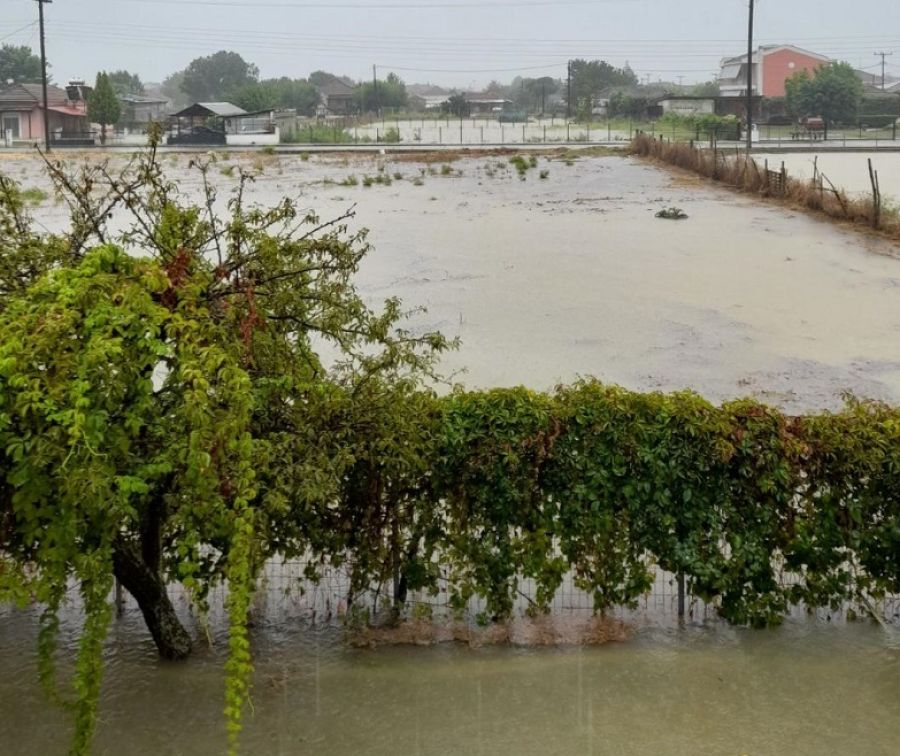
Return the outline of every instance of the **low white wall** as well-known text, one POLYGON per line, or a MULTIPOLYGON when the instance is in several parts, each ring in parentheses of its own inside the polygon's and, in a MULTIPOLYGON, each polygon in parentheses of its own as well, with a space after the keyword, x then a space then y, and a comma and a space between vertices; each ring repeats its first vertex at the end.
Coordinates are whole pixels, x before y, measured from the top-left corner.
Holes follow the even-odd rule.
POLYGON ((280 131, 277 127, 273 133, 228 134, 226 134, 226 145, 231 146, 278 145, 280 141, 280 131))

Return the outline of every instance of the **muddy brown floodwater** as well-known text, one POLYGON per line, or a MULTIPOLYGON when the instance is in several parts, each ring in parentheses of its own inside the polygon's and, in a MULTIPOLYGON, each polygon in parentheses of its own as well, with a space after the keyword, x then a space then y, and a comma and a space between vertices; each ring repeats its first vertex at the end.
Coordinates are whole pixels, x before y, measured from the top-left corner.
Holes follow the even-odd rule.
MULTIPOLYGON (((415 329, 440 329, 463 340, 444 365, 470 387, 524 384, 541 389, 588 374, 636 389, 693 388, 714 401, 751 393, 796 411, 836 407, 844 390, 897 401, 900 397, 900 265, 895 246, 784 209, 776 208, 621 157, 580 159, 571 164, 545 158, 521 182, 504 157, 462 159, 448 170, 379 158, 232 157, 229 162, 263 168, 251 196, 264 203, 292 193, 327 218, 357 202, 355 225, 369 227, 375 249, 360 273, 361 287, 372 302, 393 295, 430 311, 413 319, 415 329), (655 211, 674 204, 691 216, 682 222, 656 220, 655 211), (404 179, 365 188, 360 181, 381 169, 404 179), (360 185, 330 185, 352 174, 360 185)), ((571 648, 460 647, 350 649, 334 626, 316 630, 284 618, 254 626, 255 688, 243 746, 249 755, 315 754, 319 756, 476 754, 516 756, 555 754, 817 756, 828 753, 892 756, 900 750, 900 633, 897 616, 885 629, 873 624, 793 617, 782 627, 764 633, 730 628, 716 621, 650 622, 621 643, 571 648)), ((111 632, 95 750, 100 754, 218 754, 224 751, 222 639, 179 666, 159 662, 132 602, 111 632)), ((65 715, 44 701, 36 684, 35 613, 0 610, 0 755, 64 754, 70 731, 65 715)), ((27 186, 48 186, 36 160, 4 158, 0 167, 27 186)), ((183 156, 164 159, 186 193, 196 195, 199 185, 183 156)), ((64 210, 51 199, 34 208, 38 221, 51 230, 64 224, 64 210)), ((64 619, 61 657, 70 660, 76 643, 77 611, 64 619)), ((235 179, 219 175, 224 189, 235 179)))
MULTIPOLYGON (((363 265, 358 281, 372 302, 394 295, 429 312, 412 318, 414 330, 438 329, 463 341, 459 351, 446 357, 444 369, 472 388, 522 384, 542 390, 586 375, 640 390, 691 388, 715 401, 751 394, 795 412, 840 406, 842 391, 888 400, 900 400, 900 254, 896 246, 796 212, 768 205, 622 157, 583 158, 571 164, 546 158, 521 181, 505 158, 462 159, 445 176, 440 165, 396 161, 389 156, 341 158, 243 155, 229 162, 264 169, 250 193, 259 202, 273 203, 285 194, 294 194, 327 219, 356 203, 356 225, 369 227, 375 249, 363 265), (682 221, 658 220, 653 214, 670 204, 681 207, 691 217, 682 221), (362 186, 363 177, 379 174, 404 176, 390 185, 362 186), (325 185, 355 175, 358 186, 325 185)), ((48 186, 36 159, 0 161, 25 186, 48 186)), ((164 159, 186 193, 196 195, 200 187, 184 155, 164 159)), ((51 200, 34 209, 36 217, 50 229, 64 221, 63 208, 51 200)), ((218 175, 222 191, 236 179, 218 175)))
MULTIPOLYGON (((481 754, 488 756, 657 756, 822 756, 826 754, 896 756, 900 715, 900 630, 864 623, 789 620, 783 627, 766 632, 729 628, 717 622, 651 627, 636 632, 627 643, 556 649, 453 646, 359 650, 348 648, 335 631, 281 626, 255 628, 253 710, 243 736, 244 753, 254 756, 367 756, 481 754)), ((158 661, 134 607, 114 625, 106 653, 107 666, 94 753, 114 756, 211 755, 225 752, 222 716, 222 638, 215 653, 201 648, 186 664, 168 664, 158 661)), ((0 752, 7 756, 65 754, 70 725, 61 711, 47 704, 38 688, 33 649, 36 622, 33 614, 4 615, 0 610, 0 752)), ((63 656, 74 650, 70 625, 64 626, 63 656)))

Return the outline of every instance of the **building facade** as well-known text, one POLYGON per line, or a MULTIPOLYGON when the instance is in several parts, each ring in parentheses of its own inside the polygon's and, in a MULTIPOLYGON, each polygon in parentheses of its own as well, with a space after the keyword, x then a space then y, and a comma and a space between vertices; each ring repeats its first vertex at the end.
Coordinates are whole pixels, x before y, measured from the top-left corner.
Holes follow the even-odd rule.
MULTIPOLYGON (((765 97, 782 97, 786 95, 785 83, 790 77, 801 71, 805 71, 811 75, 821 66, 831 62, 831 58, 790 45, 760 47, 754 52, 751 63, 753 70, 752 84, 753 94, 765 97)), ((747 54, 722 60, 718 79, 721 95, 736 97, 746 95, 747 73, 747 54)))

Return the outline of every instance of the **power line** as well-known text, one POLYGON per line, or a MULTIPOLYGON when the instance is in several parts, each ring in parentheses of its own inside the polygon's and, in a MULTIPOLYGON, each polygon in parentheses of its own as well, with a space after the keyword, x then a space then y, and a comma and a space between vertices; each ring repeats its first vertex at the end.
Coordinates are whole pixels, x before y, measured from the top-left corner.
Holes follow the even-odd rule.
POLYGON ((417 2, 402 3, 398 2, 381 2, 369 4, 360 2, 344 2, 330 3, 265 0, 261 2, 254 2, 247 0, 119 0, 119 3, 161 5, 182 5, 229 7, 314 9, 391 10, 426 10, 500 8, 518 10, 528 7, 564 6, 587 6, 636 3, 642 0, 484 0, 480 2, 476 0, 460 0, 433 3, 417 2))
POLYGON ((40 22, 36 21, 33 21, 28 24, 19 28, 0 38, 0 42, 4 41, 26 30, 35 26, 40 22))

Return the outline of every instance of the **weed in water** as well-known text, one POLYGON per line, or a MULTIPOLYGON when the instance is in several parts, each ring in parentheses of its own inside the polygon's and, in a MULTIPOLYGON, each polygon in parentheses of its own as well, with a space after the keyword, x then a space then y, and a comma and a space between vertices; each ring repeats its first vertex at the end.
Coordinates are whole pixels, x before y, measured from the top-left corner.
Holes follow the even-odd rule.
POLYGON ((541 170, 539 175, 540 179, 545 180, 549 178, 549 170, 545 169, 546 170, 541 170))
POLYGON ((538 161, 536 156, 533 155, 529 157, 529 166, 532 168, 536 168, 538 164, 538 161))
POLYGON ((453 167, 448 164, 443 164, 441 168, 441 176, 447 176, 453 174, 453 167))
POLYGON ((375 182, 375 178, 368 175, 364 175, 362 181, 362 185, 367 188, 371 187, 375 182))
POLYGON ((403 174, 399 172, 395 172, 393 175, 393 179, 399 181, 403 180, 403 174))
POLYGON ((31 187, 21 191, 21 198, 34 205, 38 205, 47 200, 49 196, 47 192, 37 187, 31 187))
POLYGON ((527 160, 522 156, 516 155, 509 160, 509 163, 515 167, 521 180, 525 180, 527 172, 531 166, 527 160))
POLYGON ((354 174, 349 175, 338 183, 342 186, 349 187, 357 186, 360 183, 354 174))
POLYGON ((301 152, 299 157, 302 162, 306 162, 309 161, 310 157, 309 153, 305 152, 301 152))
POLYGON ((417 186, 419 187, 423 186, 425 182, 424 181, 421 177, 417 177, 413 182, 413 186, 417 186))
POLYGON ((223 176, 230 177, 234 175, 235 166, 231 165, 227 165, 220 168, 220 172, 223 176))
POLYGON ((275 154, 275 150, 274 146, 266 146, 261 149, 262 154, 267 155, 273 155, 275 154))

